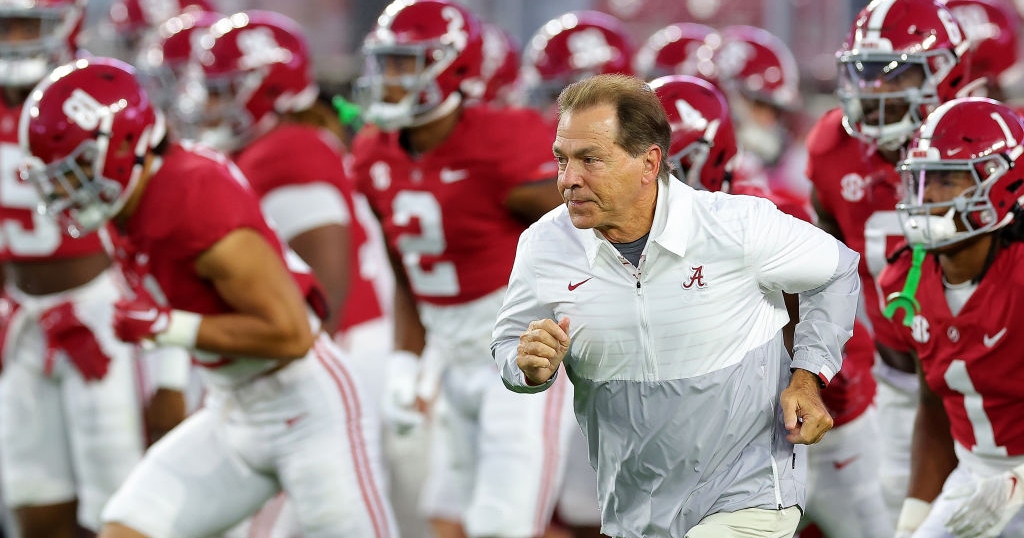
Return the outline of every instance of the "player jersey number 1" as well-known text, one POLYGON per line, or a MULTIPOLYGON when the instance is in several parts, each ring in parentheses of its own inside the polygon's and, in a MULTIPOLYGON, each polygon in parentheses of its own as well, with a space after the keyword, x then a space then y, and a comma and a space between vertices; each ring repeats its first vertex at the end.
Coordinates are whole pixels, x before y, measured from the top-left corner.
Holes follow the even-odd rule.
POLYGON ((444 233, 441 206, 432 193, 420 191, 401 191, 394 197, 392 218, 395 225, 401 227, 408 226, 414 219, 419 223, 419 234, 406 233, 399 236, 397 244, 411 286, 416 295, 439 297, 450 297, 458 295, 460 289, 455 264, 450 261, 438 261, 432 264, 429 270, 422 267, 421 260, 423 255, 440 255, 444 253, 447 246, 444 233))
POLYGON ((982 395, 975 388, 966 368, 966 363, 962 360, 952 360, 944 376, 947 386, 963 395, 963 404, 974 434, 975 444, 971 451, 980 455, 995 456, 1007 456, 1007 447, 997 445, 994 436, 994 430, 991 422, 985 411, 982 395))
POLYGON ((23 221, 7 217, 0 222, 0 249, 5 249, 17 256, 46 256, 55 252, 61 244, 62 236, 58 225, 50 217, 37 213, 36 208, 39 200, 37 191, 30 185, 17 179, 16 165, 21 162, 24 154, 16 144, 0 143, 0 207, 27 210, 31 217, 32 225, 26 228, 23 221))

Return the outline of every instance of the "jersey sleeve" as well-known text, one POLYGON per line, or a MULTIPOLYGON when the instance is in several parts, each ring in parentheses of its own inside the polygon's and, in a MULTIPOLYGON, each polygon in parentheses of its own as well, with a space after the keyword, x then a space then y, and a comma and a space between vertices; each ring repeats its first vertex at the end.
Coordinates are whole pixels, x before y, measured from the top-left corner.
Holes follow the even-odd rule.
POLYGON ((200 181, 191 182, 192 185, 201 185, 201 192, 193 193, 187 197, 168 241, 186 252, 189 256, 197 257, 233 231, 240 228, 262 229, 265 225, 258 201, 254 192, 230 173, 226 168, 212 167, 202 172, 207 175, 200 181), (231 207, 232 211, 224 211, 224 207, 231 207))
POLYGON ((506 125, 502 129, 496 149, 500 152, 500 158, 495 160, 500 163, 501 177, 505 178, 508 190, 523 184, 556 178, 558 169, 551 150, 555 135, 550 126, 539 114, 531 110, 510 109, 506 117, 506 125))

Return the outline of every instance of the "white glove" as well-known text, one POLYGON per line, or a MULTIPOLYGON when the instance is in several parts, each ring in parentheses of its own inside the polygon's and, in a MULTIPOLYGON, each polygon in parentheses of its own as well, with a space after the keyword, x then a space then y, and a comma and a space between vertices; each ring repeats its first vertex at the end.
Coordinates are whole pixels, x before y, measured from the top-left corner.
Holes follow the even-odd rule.
POLYGON ((1021 468, 990 477, 954 488, 947 496, 948 500, 958 501, 959 505, 946 522, 946 527, 958 538, 989 538, 997 536, 1024 504, 1024 479, 1021 468))
POLYGON ((417 384, 420 371, 420 360, 418 356, 408 351, 393 351, 388 358, 388 376, 382 409, 382 413, 386 421, 400 435, 406 435, 422 425, 425 417, 416 409, 417 384))
POLYGON ((915 498, 908 497, 904 501, 899 516, 895 533, 894 538, 910 538, 920 525, 924 522, 931 510, 931 503, 915 498))

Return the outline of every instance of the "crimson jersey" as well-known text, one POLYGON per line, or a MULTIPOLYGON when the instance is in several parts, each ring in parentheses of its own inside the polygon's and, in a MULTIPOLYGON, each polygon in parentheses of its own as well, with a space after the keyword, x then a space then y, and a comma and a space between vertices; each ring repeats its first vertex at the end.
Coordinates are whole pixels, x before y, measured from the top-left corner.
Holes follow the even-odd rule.
POLYGON ((350 277, 348 292, 341 319, 340 329, 344 330, 357 324, 382 317, 383 312, 372 283, 362 272, 361 252, 370 238, 357 217, 352 195, 352 184, 343 169, 343 149, 333 135, 313 126, 302 124, 283 124, 257 139, 236 155, 234 160, 260 198, 280 187, 321 182, 334 186, 343 198, 348 213, 350 277))
POLYGON ((904 239, 895 208, 901 196, 902 186, 894 165, 847 133, 842 124, 842 110, 834 109, 825 114, 812 129, 807 138, 808 159, 807 176, 813 184, 822 207, 835 217, 846 245, 861 255, 859 271, 861 278, 866 310, 873 326, 887 322, 881 316, 882 304, 874 281, 885 266, 887 254, 891 254, 904 239))
MULTIPOLYGON (((916 297, 922 309, 909 328, 901 324, 902 310, 893 321, 894 331, 878 333, 879 342, 896 349, 913 349, 919 358, 928 387, 941 397, 949 418, 953 439, 977 454, 1018 456, 1024 454, 1024 424, 1019 420, 1024 414, 1024 400, 1021 389, 1024 384, 1024 370, 1019 366, 1020 351, 1024 345, 1024 332, 1016 329, 1024 323, 1024 276, 1019 269, 1024 262, 1024 243, 1014 242, 1000 252, 958 315, 952 314, 946 302, 941 270, 934 256, 926 256, 916 297)), ((878 282, 886 294, 902 290, 911 262, 910 251, 906 252, 885 270, 878 282)))
POLYGON ((24 161, 24 154, 18 144, 17 126, 21 110, 20 106, 11 106, 0 97, 0 261, 32 262, 50 259, 79 257, 103 251, 102 244, 95 233, 76 239, 67 236, 52 219, 35 211, 40 198, 35 188, 20 178, 16 169, 24 161))
POLYGON ((208 315, 230 313, 236 311, 223 300, 211 282, 196 274, 194 266, 197 258, 232 231, 242 228, 252 229, 261 234, 286 262, 303 294, 316 310, 324 304, 317 284, 305 265, 290 259, 295 257, 289 250, 287 258, 279 240, 263 218, 257 197, 241 175, 219 154, 211 150, 172 144, 164 156, 162 165, 150 179, 136 209, 126 223, 123 232, 127 243, 118 254, 118 261, 123 269, 140 265, 148 267, 148 275, 154 278, 167 302, 173 308, 208 315))
POLYGON ((510 191, 522 184, 555 177, 558 169, 551 152, 553 139, 549 125, 535 111, 523 109, 501 109, 482 106, 466 108, 453 132, 440 146, 419 157, 413 157, 401 147, 398 132, 384 132, 371 125, 360 131, 353 145, 353 172, 358 186, 381 219, 383 233, 390 247, 401 256, 413 293, 417 300, 439 305, 462 304, 493 292, 507 285, 520 233, 527 227, 504 206, 510 191))

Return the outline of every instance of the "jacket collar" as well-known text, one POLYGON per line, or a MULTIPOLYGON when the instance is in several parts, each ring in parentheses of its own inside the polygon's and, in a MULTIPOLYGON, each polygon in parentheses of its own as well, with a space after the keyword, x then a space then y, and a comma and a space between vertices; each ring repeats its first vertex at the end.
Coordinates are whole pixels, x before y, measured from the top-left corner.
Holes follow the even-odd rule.
MULTIPOLYGON (((692 217, 694 189, 671 175, 667 182, 659 180, 655 212, 648 241, 652 241, 681 257, 685 253, 688 242, 689 230, 687 224, 692 217)), ((618 252, 602 234, 594 229, 576 229, 577 235, 583 243, 590 267, 594 267, 600 249, 607 248, 613 256, 618 256, 618 252)))

